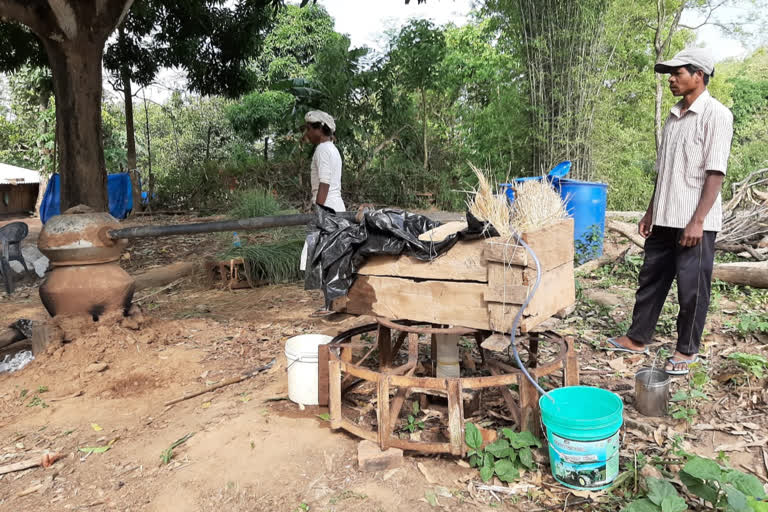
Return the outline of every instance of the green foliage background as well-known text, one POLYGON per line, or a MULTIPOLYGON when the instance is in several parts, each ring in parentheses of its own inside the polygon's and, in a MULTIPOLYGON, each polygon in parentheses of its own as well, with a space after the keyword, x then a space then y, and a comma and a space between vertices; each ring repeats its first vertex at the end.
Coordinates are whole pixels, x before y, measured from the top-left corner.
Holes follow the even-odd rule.
MULTIPOLYGON (((529 93, 530 47, 520 43, 522 3, 487 0, 466 26, 439 26, 417 19, 388 34, 388 43, 381 52, 352 47, 348 37, 335 31, 333 20, 321 5, 287 6, 279 11, 260 51, 248 60, 254 89, 237 99, 199 95, 181 89, 160 103, 133 98, 138 162, 145 191, 151 180, 158 205, 226 211, 236 190, 259 187, 277 194, 288 206, 309 207, 309 165, 313 147, 300 143, 303 114, 310 109, 328 110, 337 120, 336 142, 344 159, 343 194, 347 204, 367 203, 462 210, 465 192, 475 183, 468 162, 490 169, 497 180, 538 174, 566 158, 579 162, 579 176, 609 184, 608 209, 641 211, 647 206, 655 178, 653 32, 648 27, 655 19, 656 2, 597 1, 579 4, 579 14, 601 37, 585 38, 561 34, 562 40, 594 45, 594 52, 565 68, 573 77, 593 73, 593 79, 579 82, 594 91, 583 110, 572 109, 567 116, 589 116, 589 125, 562 118, 553 124, 554 150, 541 162, 541 116, 550 114, 540 105, 533 105, 529 93)), ((759 47, 745 58, 718 63, 709 91, 734 112, 735 134, 724 195, 729 196, 731 183, 768 164, 768 47, 759 47)), ((54 112, 49 73, 42 68, 22 67, 0 82, 0 161, 53 173, 54 167, 54 112)), ((121 98, 106 96, 103 109, 105 156, 109 173, 126 167, 124 107, 121 98)), ((551 100, 562 103, 580 87, 572 80, 560 80, 551 100)), ((671 39, 671 54, 695 40, 693 31, 682 29, 671 39)), ((676 100, 665 90, 661 112, 666 113, 676 100)))

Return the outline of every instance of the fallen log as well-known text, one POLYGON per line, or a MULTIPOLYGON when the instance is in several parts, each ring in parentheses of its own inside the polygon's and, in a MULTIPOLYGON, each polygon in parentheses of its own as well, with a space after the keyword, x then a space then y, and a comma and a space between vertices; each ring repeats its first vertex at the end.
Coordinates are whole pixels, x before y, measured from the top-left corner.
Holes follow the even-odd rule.
POLYGON ((197 262, 177 262, 172 264, 150 270, 134 276, 135 284, 135 290, 138 291, 150 288, 158 287, 167 285, 182 277, 192 274, 197 271, 202 269, 202 265, 197 262))
MULTIPOLYGON (((713 278, 732 284, 748 286, 759 288, 768 288, 768 261, 760 261, 756 262, 714 264, 713 278)), ((605 224, 609 229, 621 234, 640 247, 643 247, 644 240, 637 234, 633 233, 634 227, 630 224, 617 221, 609 221, 605 224)), ((723 245, 724 249, 734 249, 733 245, 723 245)), ((746 247, 739 244, 738 249, 743 251, 746 247)), ((753 250, 756 257, 763 256, 753 250)))
POLYGON ((606 227, 610 230, 618 233, 624 236, 629 240, 641 248, 644 248, 645 240, 637 232, 637 226, 633 224, 612 220, 608 220, 606 223, 606 227))
POLYGON ((713 272, 713 278, 718 279, 733 284, 755 287, 756 288, 768 288, 768 262, 740 262, 738 263, 731 263, 715 264, 713 272))
POLYGON ((617 256, 604 255, 597 259, 591 260, 573 269, 575 274, 584 274, 589 273, 594 271, 605 264, 609 264, 614 262, 621 257, 621 255, 617 256))

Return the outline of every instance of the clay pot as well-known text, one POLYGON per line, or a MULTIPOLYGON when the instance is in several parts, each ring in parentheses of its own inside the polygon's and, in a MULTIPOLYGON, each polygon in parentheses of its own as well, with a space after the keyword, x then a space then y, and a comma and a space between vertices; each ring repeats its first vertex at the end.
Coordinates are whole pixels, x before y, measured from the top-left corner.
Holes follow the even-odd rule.
POLYGON ((52 266, 100 264, 118 260, 123 250, 127 244, 127 240, 112 240, 107 234, 109 230, 120 228, 119 222, 106 212, 95 212, 90 208, 83 205, 71 208, 60 215, 52 217, 44 226, 38 240, 38 249, 51 260, 52 266))
POLYGON ((121 311, 126 315, 131 303, 135 286, 134 280, 118 264, 109 263, 105 264, 81 265, 58 267, 51 271, 45 282, 40 288, 39 292, 43 304, 51 316, 91 314, 95 322, 104 313, 110 311, 121 311))

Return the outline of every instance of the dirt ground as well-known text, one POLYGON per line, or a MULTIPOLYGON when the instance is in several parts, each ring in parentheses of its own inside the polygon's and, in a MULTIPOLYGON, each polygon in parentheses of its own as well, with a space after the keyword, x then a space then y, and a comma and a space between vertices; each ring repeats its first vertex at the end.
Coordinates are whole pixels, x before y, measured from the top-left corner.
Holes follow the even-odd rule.
MULTIPOLYGON (((0 374, 0 466, 51 452, 65 455, 49 468, 33 468, 0 476, 0 511, 86 510, 155 511, 418 511, 439 508, 451 510, 559 510, 579 499, 581 510, 618 510, 621 502, 613 495, 572 494, 553 480, 545 463, 522 479, 537 485, 535 491, 508 497, 477 491, 478 473, 451 457, 406 455, 403 468, 367 474, 357 468, 357 441, 353 436, 330 429, 322 407, 300 407, 287 400, 286 366, 283 351, 285 340, 302 333, 335 333, 367 320, 353 317, 308 318, 321 303, 321 293, 304 291, 300 283, 231 291, 212 288, 195 275, 163 290, 144 290, 135 297, 146 319, 139 331, 110 323, 91 326, 71 342, 43 354, 18 373, 0 374), (167 407, 163 403, 265 365, 275 358, 274 367, 252 378, 167 407), (187 441, 167 453, 173 442, 191 434, 187 441), (86 447, 102 447, 101 452, 87 453, 86 447)), ((763 336, 737 333, 728 327, 743 309, 766 309, 765 295, 722 292, 707 327, 703 349, 711 382, 693 421, 642 417, 633 409, 634 372, 651 361, 643 356, 624 357, 600 349, 600 339, 625 323, 633 305, 631 281, 618 279, 629 265, 618 264, 581 277, 577 312, 555 326, 559 333, 577 336, 582 383, 612 390, 626 399, 625 428, 621 454, 623 469, 641 452, 650 457, 668 454, 673 445, 709 457, 727 454, 733 467, 755 473, 768 483, 764 460, 767 426, 765 380, 746 377, 724 357, 735 351, 768 354, 763 336), (717 378, 730 371, 732 376, 720 382, 717 378)), ((229 240, 219 234, 133 242, 121 263, 130 273, 170 262, 218 254, 229 240)), ((20 318, 41 320, 47 317, 37 297, 37 282, 28 277, 13 296, 0 298, 0 317, 4 326, 20 318)), ((472 419, 490 428, 509 426, 501 409, 472 419)), ((629 247, 619 240, 608 240, 605 252, 619 254, 629 247)), ((200 219, 173 217, 153 220, 172 223, 200 219)), ((686 379, 676 379, 672 391, 687 388, 686 379)), ((658 341, 669 344, 674 338, 662 333, 658 341)))

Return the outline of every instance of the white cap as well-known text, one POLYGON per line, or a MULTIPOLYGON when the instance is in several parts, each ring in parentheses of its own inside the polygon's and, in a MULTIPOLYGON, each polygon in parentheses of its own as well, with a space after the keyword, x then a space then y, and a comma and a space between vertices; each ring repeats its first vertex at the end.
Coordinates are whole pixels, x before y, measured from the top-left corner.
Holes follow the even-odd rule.
POLYGON ((305 122, 310 123, 314 123, 318 122, 323 124, 329 128, 333 132, 335 132, 336 128, 335 122, 332 116, 322 111, 309 111, 305 116, 305 122))
POLYGON ((702 70, 708 75, 714 76, 714 60, 710 50, 703 48, 689 48, 677 53, 672 59, 655 64, 654 71, 658 73, 671 73, 675 69, 690 64, 702 70))

